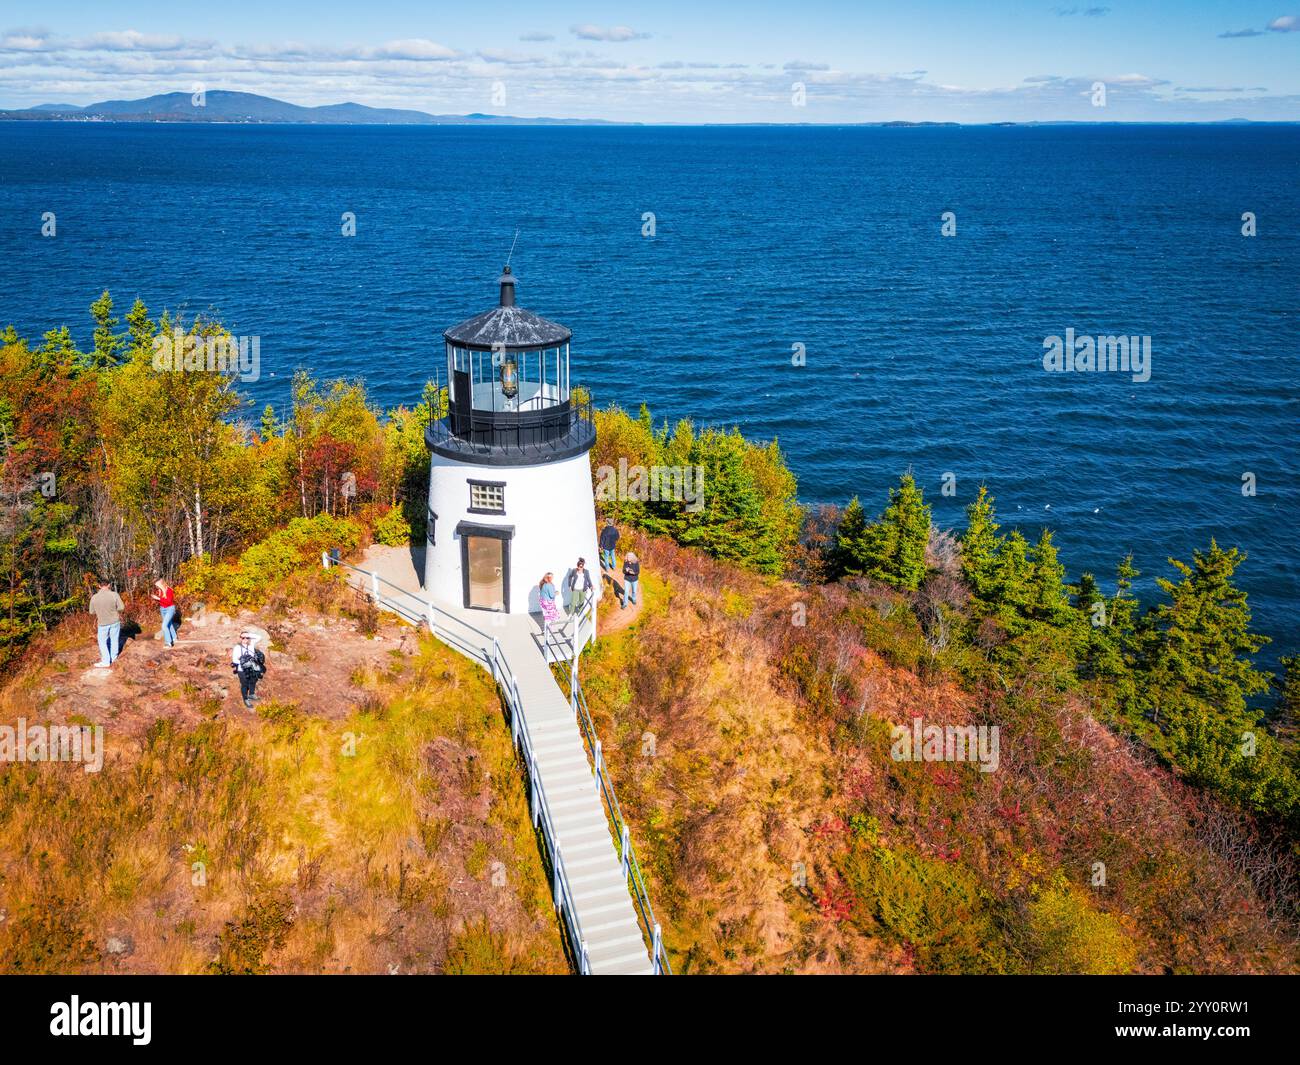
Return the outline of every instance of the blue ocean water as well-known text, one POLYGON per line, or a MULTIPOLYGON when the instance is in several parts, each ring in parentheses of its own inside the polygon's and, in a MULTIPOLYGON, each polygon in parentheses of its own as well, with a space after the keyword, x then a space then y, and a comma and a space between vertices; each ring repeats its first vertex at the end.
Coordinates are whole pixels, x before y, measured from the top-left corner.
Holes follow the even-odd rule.
POLYGON ((603 402, 648 403, 657 417, 739 425, 748 435, 780 437, 808 502, 843 501, 856 492, 874 506, 908 466, 933 500, 937 521, 955 526, 981 481, 989 485, 1005 523, 1054 528, 1071 577, 1089 568, 1110 588, 1116 559, 1131 550, 1144 574, 1142 589, 1212 537, 1250 552, 1241 574, 1259 625, 1276 639, 1265 658, 1295 649, 1300 600, 1300 457, 1297 316, 1300 293, 1300 126, 1108 126, 920 128, 432 128, 0 123, 0 320, 31 336, 64 322, 89 345, 88 303, 108 287, 124 309, 137 294, 151 307, 217 312, 236 334, 261 336, 262 380, 249 388, 254 404, 285 403, 292 369, 362 377, 384 405, 412 402, 442 365, 441 330, 495 302, 494 281, 519 229, 513 261, 522 304, 573 329, 573 375, 603 402), (1066 332, 1151 336, 1151 380, 1110 373, 1049 374, 1042 366, 1044 338, 1066 332), (41 238, 41 215, 56 213, 57 238, 41 238), (956 214, 957 235, 941 237, 941 214, 956 214), (355 212, 356 237, 341 236, 341 214, 355 212), (1256 214, 1258 236, 1241 235, 1245 211, 1256 214), (807 366, 791 365, 794 344, 805 345, 807 366), (1243 474, 1254 473, 1258 494, 1243 495, 1243 474), (940 494, 946 473, 956 476, 956 495, 940 494), (654 236, 642 236, 645 213, 654 213, 654 236))

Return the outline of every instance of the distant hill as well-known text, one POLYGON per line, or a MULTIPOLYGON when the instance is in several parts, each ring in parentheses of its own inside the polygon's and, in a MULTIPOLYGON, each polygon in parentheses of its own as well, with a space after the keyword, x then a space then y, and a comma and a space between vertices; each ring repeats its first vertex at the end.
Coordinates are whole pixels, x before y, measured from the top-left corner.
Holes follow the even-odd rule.
POLYGON ((66 104, 43 104, 29 109, 0 111, 0 119, 19 120, 216 122, 232 123, 377 124, 454 124, 577 125, 614 124, 599 120, 540 117, 533 118, 477 113, 466 115, 434 114, 408 109, 375 108, 353 102, 307 107, 255 94, 214 89, 206 93, 203 106, 195 106, 190 93, 174 92, 133 100, 109 100, 82 107, 66 104))

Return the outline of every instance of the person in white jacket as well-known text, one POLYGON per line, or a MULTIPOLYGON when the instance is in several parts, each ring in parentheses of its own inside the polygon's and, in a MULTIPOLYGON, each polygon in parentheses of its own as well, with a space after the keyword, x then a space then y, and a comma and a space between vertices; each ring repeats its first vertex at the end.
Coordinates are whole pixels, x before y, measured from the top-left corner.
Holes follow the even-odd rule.
POLYGON ((241 693, 246 708, 252 710, 256 694, 256 685, 266 671, 265 656, 255 645, 259 638, 257 634, 245 630, 239 637, 239 641, 232 649, 232 668, 240 683, 241 693))

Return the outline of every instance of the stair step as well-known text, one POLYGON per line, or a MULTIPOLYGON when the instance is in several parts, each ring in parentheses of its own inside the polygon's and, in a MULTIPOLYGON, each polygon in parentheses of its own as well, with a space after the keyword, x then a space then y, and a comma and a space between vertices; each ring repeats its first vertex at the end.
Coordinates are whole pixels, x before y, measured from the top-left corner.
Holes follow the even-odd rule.
POLYGON ((574 903, 579 909, 580 914, 584 912, 582 903, 590 901, 597 905, 621 899, 631 909, 632 905, 631 898, 625 885, 615 876, 611 879, 602 877, 579 884, 570 883, 570 892, 574 903))
POLYGON ((539 770, 543 786, 549 791, 552 787, 562 788, 572 782, 590 783, 594 794, 596 780, 590 766, 584 759, 580 762, 567 762, 554 765, 549 764, 539 770))
POLYGON ((624 963, 633 962, 643 963, 649 970, 649 958, 648 951, 643 946, 640 951, 632 950, 627 950, 622 953, 612 957, 605 955, 595 957, 589 944, 588 949, 588 962, 594 972, 598 967, 602 968, 606 966, 613 967, 624 963))
POLYGON ((627 975, 648 976, 653 975, 653 969, 649 961, 647 956, 645 961, 634 959, 629 961, 614 963, 602 963, 599 968, 593 967, 593 972, 599 975, 627 975))
POLYGON ((641 935, 640 925, 634 919, 624 915, 614 916, 604 915, 602 919, 591 921, 584 920, 582 925, 584 933, 590 937, 597 936, 612 929, 617 931, 629 933, 633 931, 641 935))
POLYGON ((600 868, 611 866, 617 867, 621 862, 618 854, 611 852, 603 854, 596 850, 574 855, 568 851, 564 852, 564 863, 566 872, 571 878, 579 876, 587 869, 600 868))
POLYGON ((616 957, 638 950, 648 958, 648 950, 639 931, 623 934, 602 937, 593 935, 592 931, 584 926, 583 930, 587 945, 589 959, 616 957))

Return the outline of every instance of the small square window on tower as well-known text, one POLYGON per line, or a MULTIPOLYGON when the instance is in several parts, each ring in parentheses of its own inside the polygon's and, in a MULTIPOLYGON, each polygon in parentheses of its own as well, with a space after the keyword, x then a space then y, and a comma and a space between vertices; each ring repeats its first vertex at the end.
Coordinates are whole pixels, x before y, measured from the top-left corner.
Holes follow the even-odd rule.
POLYGON ((505 482, 491 482, 469 481, 470 493, 470 500, 469 513, 505 513, 504 501, 505 482))

